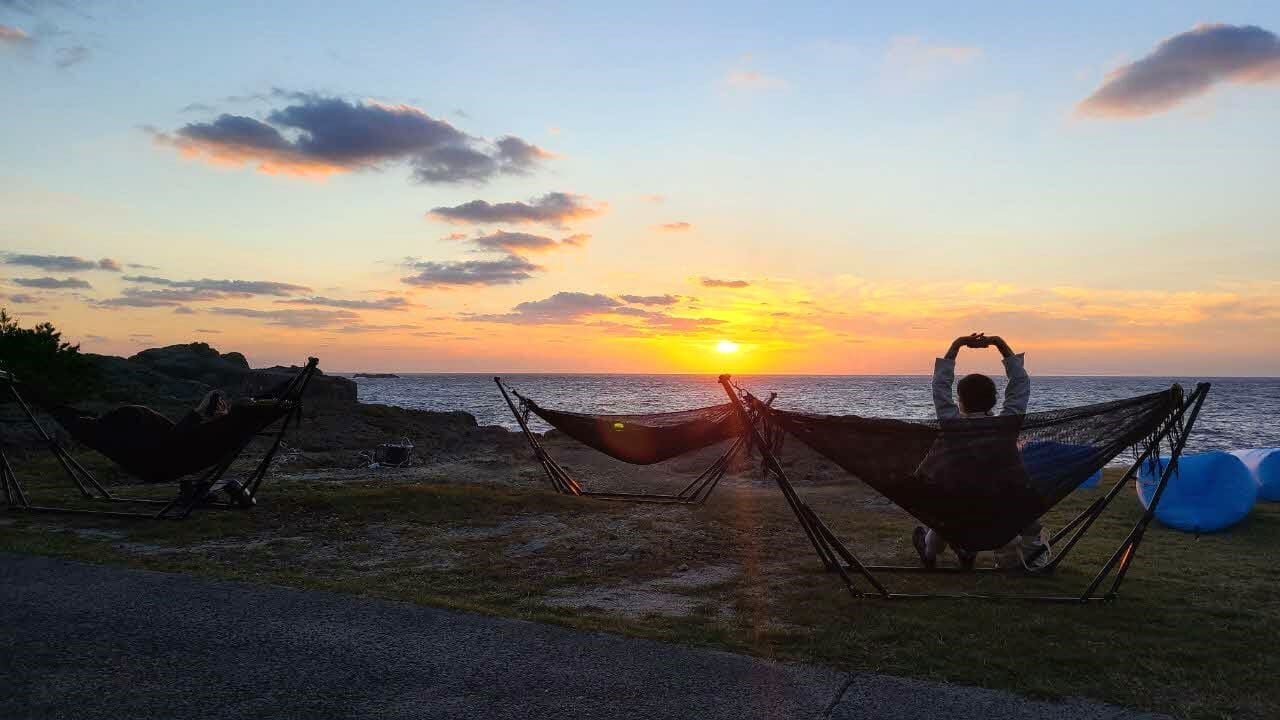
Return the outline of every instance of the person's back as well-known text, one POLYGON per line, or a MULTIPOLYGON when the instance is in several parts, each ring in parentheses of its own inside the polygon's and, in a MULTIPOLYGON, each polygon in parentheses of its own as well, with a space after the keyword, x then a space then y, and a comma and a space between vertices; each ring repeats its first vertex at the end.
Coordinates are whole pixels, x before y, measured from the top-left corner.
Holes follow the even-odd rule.
MULTIPOLYGON (((946 355, 936 359, 932 384, 933 401, 938 420, 945 425, 975 418, 993 417, 997 398, 995 382, 984 374, 969 374, 955 384, 955 360, 962 347, 979 348, 996 347, 1001 352, 1008 381, 1000 416, 1025 415, 1030 397, 1030 379, 1024 368, 1024 356, 1013 352, 1003 338, 977 333, 955 339, 946 355)), ((942 452, 929 470, 937 475, 954 474, 969 477, 984 466, 990 468, 993 475, 1002 475, 1004 465, 1021 465, 1017 456, 1016 435, 1008 438, 994 438, 994 443, 974 443, 973 451, 991 456, 983 458, 970 458, 977 467, 947 468, 946 463, 955 461, 942 452)), ((916 527, 911 540, 925 566, 933 568, 939 554, 945 550, 946 542, 935 530, 916 527)), ((1037 563, 1047 562, 1047 553, 1039 549, 1041 524, 1037 520, 1020 534, 1023 557, 1030 557, 1037 563)), ((963 566, 972 568, 975 558, 974 553, 957 548, 955 553, 963 566)), ((1001 551, 1004 556, 1001 566, 1008 562, 1007 552, 1001 551)))

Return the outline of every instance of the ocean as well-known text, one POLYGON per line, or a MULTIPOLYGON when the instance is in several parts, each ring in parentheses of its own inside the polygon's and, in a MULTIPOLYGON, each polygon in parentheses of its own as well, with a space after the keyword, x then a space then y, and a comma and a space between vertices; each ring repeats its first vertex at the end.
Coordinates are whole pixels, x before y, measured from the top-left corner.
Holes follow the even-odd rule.
MULTIPOLYGON (((1178 381, 1189 391, 1199 379, 1214 385, 1188 444, 1189 452, 1280 446, 1280 378, 1061 377, 1033 375, 1030 411, 1084 405, 1159 391, 1178 381)), ((722 403, 727 400, 714 375, 515 374, 503 377, 505 382, 545 407, 581 412, 643 413, 687 409, 722 403)), ((929 418, 933 414, 928 376, 863 376, 737 375, 734 380, 761 397, 778 392, 777 407, 826 413, 909 419, 929 418)), ((518 428, 489 374, 407 374, 397 378, 357 378, 359 400, 424 410, 463 410, 475 416, 480 424, 518 428)), ((548 429, 534 417, 532 425, 536 430, 548 429)))

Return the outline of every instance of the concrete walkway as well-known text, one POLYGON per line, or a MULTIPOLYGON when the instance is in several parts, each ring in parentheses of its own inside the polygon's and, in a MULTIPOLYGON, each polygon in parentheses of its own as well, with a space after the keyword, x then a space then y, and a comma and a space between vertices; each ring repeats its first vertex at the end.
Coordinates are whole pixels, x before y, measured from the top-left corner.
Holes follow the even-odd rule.
POLYGON ((918 718, 1059 718, 1078 720, 1143 717, 1105 706, 1027 702, 1010 694, 871 675, 850 675, 819 667, 778 663, 732 654, 329 593, 307 592, 0 553, 0 717, 8 719, 247 718, 585 718, 918 718))

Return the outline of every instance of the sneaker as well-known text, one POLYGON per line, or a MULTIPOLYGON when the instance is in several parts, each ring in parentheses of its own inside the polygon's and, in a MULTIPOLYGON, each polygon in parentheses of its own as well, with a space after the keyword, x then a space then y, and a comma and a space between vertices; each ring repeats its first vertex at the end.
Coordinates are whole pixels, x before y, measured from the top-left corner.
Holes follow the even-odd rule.
POLYGON ((912 537, 912 544, 919 556, 921 562, 924 567, 931 569, 936 568, 936 557, 929 557, 927 552, 926 543, 927 531, 923 526, 918 526, 913 530, 912 537))
POLYGON ((1035 573, 1044 571, 1049 565, 1051 561, 1051 549, 1043 537, 1023 539, 1017 546, 1018 557, 1022 566, 1027 572, 1035 573))
POLYGON ((239 507, 246 509, 254 506, 256 501, 243 485, 237 481, 231 479, 223 488, 233 503, 239 507))

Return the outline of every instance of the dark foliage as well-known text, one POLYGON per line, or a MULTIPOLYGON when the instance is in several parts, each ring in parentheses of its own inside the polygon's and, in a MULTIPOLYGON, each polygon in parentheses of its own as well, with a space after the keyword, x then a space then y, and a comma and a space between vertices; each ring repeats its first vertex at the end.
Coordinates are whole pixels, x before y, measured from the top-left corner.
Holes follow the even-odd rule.
POLYGON ((13 374, 20 383, 24 394, 34 399, 66 402, 84 398, 96 389, 99 378, 95 367, 91 361, 80 353, 79 345, 73 345, 62 340, 62 334, 50 323, 46 322, 24 329, 5 309, 0 309, 0 368, 13 374))

